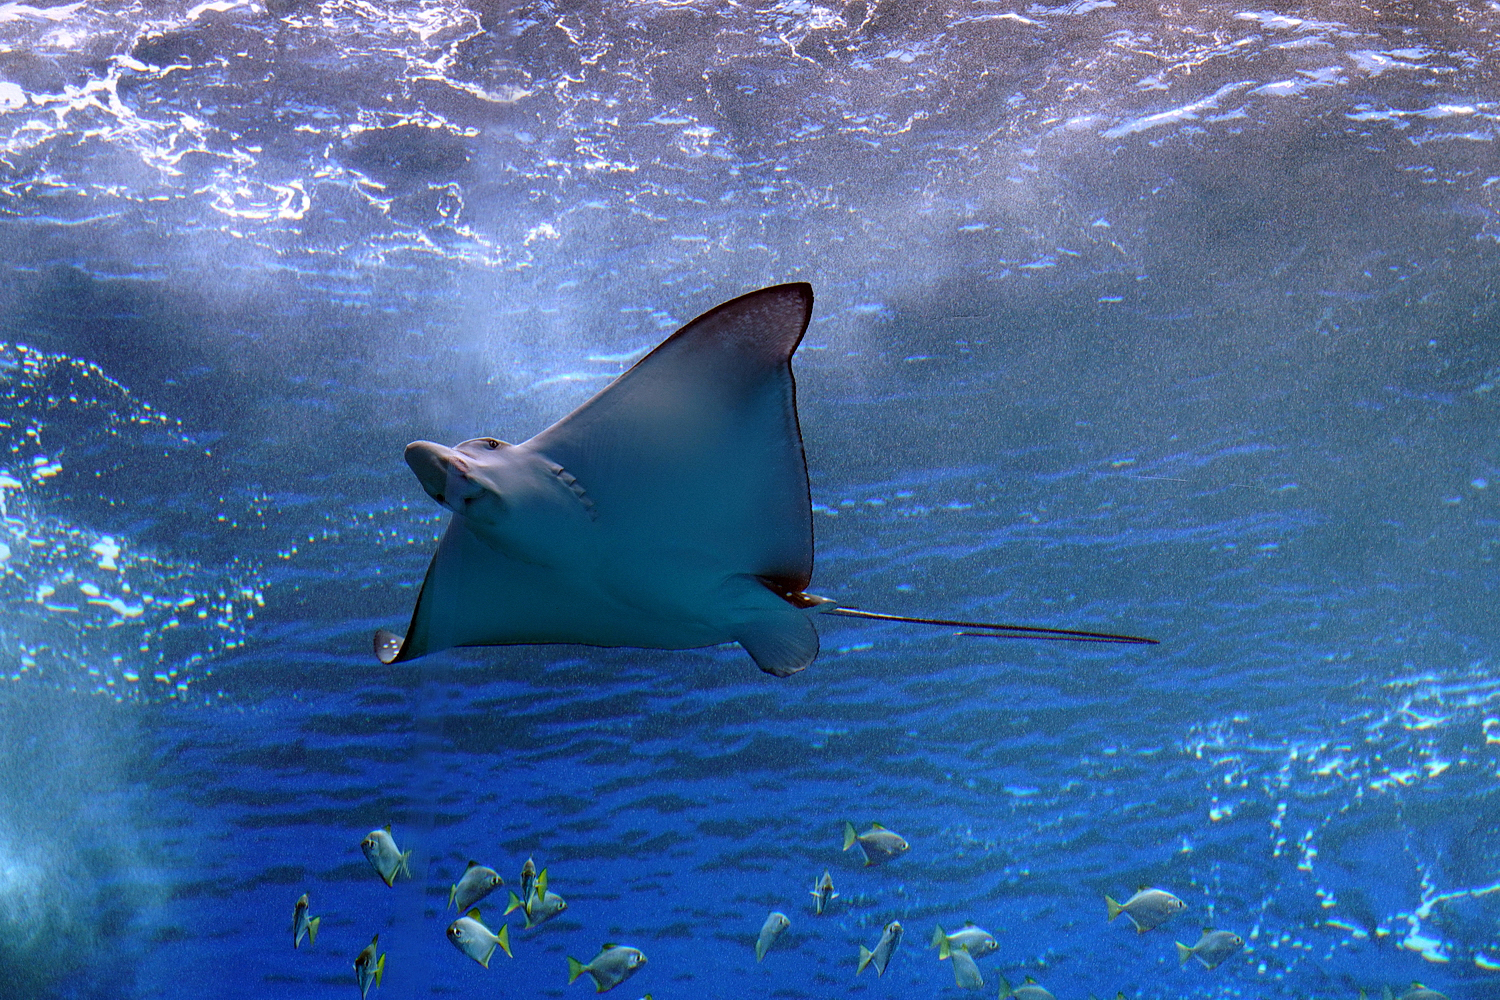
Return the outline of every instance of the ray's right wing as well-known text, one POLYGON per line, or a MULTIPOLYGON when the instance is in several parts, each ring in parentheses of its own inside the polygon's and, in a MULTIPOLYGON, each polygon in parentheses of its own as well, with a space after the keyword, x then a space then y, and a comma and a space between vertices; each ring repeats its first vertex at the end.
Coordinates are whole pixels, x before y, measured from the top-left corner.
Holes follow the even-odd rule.
POLYGON ((790 361, 810 321, 813 297, 810 284, 796 283, 765 288, 724 303, 687 324, 597 395, 525 444, 574 475, 595 506, 599 524, 619 551, 648 556, 667 540, 676 556, 707 560, 717 569, 767 578, 788 592, 804 591, 811 579, 813 560, 811 504, 790 361))

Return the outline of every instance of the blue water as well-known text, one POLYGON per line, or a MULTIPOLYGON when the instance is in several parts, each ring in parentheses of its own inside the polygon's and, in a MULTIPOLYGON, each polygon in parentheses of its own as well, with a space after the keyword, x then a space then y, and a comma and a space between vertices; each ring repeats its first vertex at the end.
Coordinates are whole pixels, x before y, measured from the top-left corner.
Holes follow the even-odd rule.
POLYGON ((1285 5, 965 2, 377 3, 0 4, 0 678, 0 996, 23 998, 354 997, 353 957, 377 931, 388 960, 378 996, 587 996, 565 965, 611 941, 641 947, 650 961, 615 997, 965 996, 927 941, 972 919, 998 938, 976 997, 1031 976, 1059 998, 1348 998, 1421 981, 1455 999, 1500 997, 1500 604, 1500 369, 1498 9, 1487 3, 1285 5), (679 652, 559 647, 460 650, 388 668, 369 655, 373 629, 403 627, 445 518, 400 460, 408 440, 525 439, 572 409, 682 323, 735 294, 793 279, 814 284, 814 320, 794 363, 815 508, 815 592, 870 610, 1152 635, 1157 648, 1033 644, 823 617, 819 660, 786 681, 763 675, 737 646, 679 652), (515 884, 530 856, 570 907, 532 932, 509 916, 514 954, 482 969, 443 940, 448 887, 473 857, 515 884), (1190 908, 1149 935, 1107 921, 1103 896, 1168 887, 1190 908), (911 851, 877 869, 840 850, 844 820, 899 830, 911 851), (365 832, 390 823, 414 877, 384 886, 359 852, 365 832), (1208 925, 1241 933, 1248 946, 1211 972, 1174 954, 1208 925), (854 967, 892 918, 907 932, 884 977, 854 967), (292 903, 305 891, 322 923, 316 946, 289 947, 292 903), (770 909, 792 926, 759 965, 752 945, 770 909), (818 918, 808 890, 827 868, 841 896, 818 918))

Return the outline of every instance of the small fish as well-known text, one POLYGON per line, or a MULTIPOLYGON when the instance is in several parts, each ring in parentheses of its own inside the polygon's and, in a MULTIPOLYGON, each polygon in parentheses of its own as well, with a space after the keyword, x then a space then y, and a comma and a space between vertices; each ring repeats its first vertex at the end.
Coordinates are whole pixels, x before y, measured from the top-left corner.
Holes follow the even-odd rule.
POLYGON ((371 831, 361 843, 362 851, 372 866, 388 886, 392 886, 398 874, 404 874, 409 880, 411 876, 408 864, 411 851, 400 852, 391 836, 391 828, 389 824, 384 828, 371 831))
POLYGON ((376 934, 369 945, 364 948, 355 959, 353 964, 357 982, 361 991, 362 1000, 367 997, 371 984, 379 987, 381 983, 386 955, 381 953, 377 961, 378 934, 376 934))
POLYGON ((509 894, 510 901, 505 912, 507 915, 517 909, 522 909, 526 917, 525 929, 530 929, 556 916, 567 908, 567 902, 558 894, 549 891, 543 896, 533 896, 529 905, 524 905, 514 892, 509 894))
POLYGON ((294 918, 292 930, 294 935, 294 949, 300 947, 300 943, 304 936, 308 937, 310 945, 315 945, 317 933, 322 917, 315 917, 309 918, 309 897, 305 892, 297 901, 294 907, 294 918))
POLYGON ((470 860, 463 876, 451 887, 448 906, 456 905, 460 913, 464 913, 473 906, 503 884, 503 879, 493 869, 480 865, 476 861, 470 860))
POLYGON ((869 965, 873 963, 877 971, 877 975, 883 975, 893 953, 899 944, 903 933, 902 925, 897 921, 892 921, 883 928, 882 934, 874 950, 860 946, 859 960, 856 975, 860 974, 869 965))
POLYGON ((1132 896, 1122 905, 1109 896, 1105 896, 1108 912, 1108 920, 1112 921, 1122 914, 1126 915, 1136 927, 1138 933, 1143 933, 1161 925, 1177 913, 1187 908, 1187 904, 1171 893, 1163 890, 1143 888, 1132 896))
POLYGON ((571 957, 567 959, 569 966, 569 985, 584 973, 588 973, 596 984, 596 992, 602 993, 618 985, 639 970, 647 961, 646 956, 637 948, 606 943, 592 961, 586 965, 571 957))
MULTIPOLYGON (((1445 995, 1414 981, 1408 990, 1394 1000, 1447 1000, 1445 995)), ((1383 990, 1383 1000, 1393 1000, 1393 994, 1389 986, 1385 986, 1383 990)))
POLYGON ((448 939, 461 951, 487 969, 490 959, 497 947, 504 951, 508 957, 513 957, 509 944, 508 925, 504 925, 497 936, 482 924, 480 911, 475 907, 453 922, 447 930, 448 939))
POLYGON ((1002 974, 1000 978, 1001 987, 998 1000, 1055 1000, 1052 994, 1033 980, 1030 976, 1025 977, 1022 985, 1013 988, 1002 974))
POLYGON ((779 937, 790 926, 790 920, 785 914, 773 910, 766 919, 759 933, 755 948, 758 962, 762 961, 765 953, 769 950, 779 937))
POLYGON ((950 951, 948 956, 952 959, 956 985, 961 988, 968 989, 976 989, 984 986, 985 984, 979 969, 967 947, 959 947, 950 951))
MULTIPOLYGON (((520 879, 520 899, 529 900, 535 892, 536 884, 538 879, 537 870, 533 859, 528 858, 522 869, 520 879)), ((542 888, 545 893, 546 884, 545 880, 546 876, 544 868, 542 875, 542 888)))
POLYGON ((947 960, 952 952, 960 948, 967 949, 971 957, 978 958, 996 950, 998 946, 996 939, 987 931, 972 924, 966 924, 961 929, 950 935, 945 933, 940 925, 936 927, 930 946, 939 948, 939 960, 947 960))
POLYGON ((876 865, 895 857, 908 850, 910 845, 903 837, 873 822, 871 828, 863 834, 856 834, 852 823, 846 822, 842 849, 846 851, 857 842, 864 854, 866 866, 876 865))
POLYGON ((814 889, 810 891, 815 900, 815 915, 821 915, 832 899, 840 896, 835 890, 829 871, 825 870, 820 879, 815 882, 814 889))
POLYGON ((1244 940, 1234 932, 1205 929, 1198 942, 1191 948, 1176 941, 1176 946, 1180 965, 1184 965, 1191 957, 1195 957, 1208 969, 1213 969, 1226 959, 1243 948, 1244 940))

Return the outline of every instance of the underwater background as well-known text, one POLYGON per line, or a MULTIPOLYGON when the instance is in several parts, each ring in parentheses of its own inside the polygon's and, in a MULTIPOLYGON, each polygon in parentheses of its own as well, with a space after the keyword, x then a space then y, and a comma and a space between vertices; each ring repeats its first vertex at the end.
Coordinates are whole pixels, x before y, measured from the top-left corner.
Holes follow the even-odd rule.
POLYGON ((355 997, 352 959, 377 931, 388 960, 377 996, 586 996, 566 966, 618 941, 650 959, 616 997, 978 997, 1030 975, 1059 998, 1348 998, 1421 981, 1457 1000, 1500 997, 1500 390, 1500 6, 1486 2, 1252 4, 630 0, 559 2, 0 3, 0 396, 0 980, 5 998, 355 997), (786 681, 763 675, 737 646, 677 652, 555 646, 459 650, 387 668, 370 653, 375 628, 402 629, 445 518, 401 461, 408 440, 524 439, 572 409, 682 323, 737 294, 788 280, 813 283, 814 319, 794 364, 815 509, 815 592, 875 611, 1152 635, 1160 647, 1037 645, 823 617, 820 659, 786 681), (533 856, 569 909, 531 932, 493 896, 480 905, 488 925, 510 920, 514 955, 481 968, 443 941, 448 888, 472 857, 516 883, 533 856), (963 992, 927 940, 971 920, 995 934, 982 991, 963 992), (1106 920, 1105 903, 1145 884, 1173 890, 1189 909, 1148 935, 1106 920), (840 851, 844 821, 899 830, 912 849, 878 868, 840 851), (414 875, 387 889, 360 854, 361 837, 389 822, 414 875), (1210 971, 1173 953, 1208 926, 1239 932, 1247 947, 1210 971), (894 918, 907 935, 881 978, 855 964, 894 918), (323 923, 315 945, 291 948, 292 905, 304 891, 323 923), (752 947, 770 909, 792 924, 762 963, 752 947), (841 896, 817 917, 808 890, 828 868, 841 896))

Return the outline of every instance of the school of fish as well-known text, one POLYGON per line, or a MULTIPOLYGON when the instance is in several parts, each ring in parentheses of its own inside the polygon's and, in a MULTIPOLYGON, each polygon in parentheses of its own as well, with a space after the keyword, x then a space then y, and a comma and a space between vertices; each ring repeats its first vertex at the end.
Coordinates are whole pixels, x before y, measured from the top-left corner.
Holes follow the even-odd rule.
MULTIPOLYGON (((511 890, 498 932, 485 923, 478 904, 505 884, 502 875, 472 859, 449 891, 447 906, 460 914, 447 927, 446 936, 458 951, 487 969, 497 950, 513 958, 508 925, 503 918, 519 910, 529 930, 566 911, 568 903, 550 888, 549 871, 528 858, 520 869, 519 893, 511 890)), ((977 960, 1000 950, 994 934, 970 922, 951 932, 936 925, 928 947, 937 950, 937 960, 950 962, 957 987, 980 990, 986 982, 977 960)), ((587 974, 599 994, 613 989, 649 965, 641 949, 608 941, 588 963, 566 956, 569 985, 587 974)), ((1185 901, 1165 889, 1144 886, 1121 903, 1106 894, 1106 923, 1125 915, 1139 935, 1154 930, 1189 908, 1185 901)), ((859 845, 865 867, 882 865, 902 856, 911 848, 907 839, 875 822, 862 834, 846 821, 841 851, 859 845)), ((368 833, 359 845, 375 873, 391 888, 399 877, 411 878, 408 862, 411 852, 398 850, 390 825, 368 833)), ((1195 958, 1206 970, 1213 970, 1243 950, 1246 941, 1233 931, 1205 927, 1195 945, 1174 942, 1180 966, 1195 958)), ((870 967, 883 977, 903 939, 904 927, 894 918, 884 925, 872 948, 860 944, 853 974, 857 977, 870 967)), ((363 1000, 382 984, 387 955, 379 950, 378 933, 353 959, 354 978, 363 1000)), ((293 905, 293 948, 316 945, 322 916, 312 916, 308 893, 302 894, 293 905)), ((761 962, 793 922, 785 912, 771 910, 754 940, 755 961, 761 962)), ((1016 986, 1000 973, 998 1000, 1056 1000, 1051 993, 1028 975, 1016 986)), ((811 889, 813 916, 829 914, 838 895, 830 871, 826 868, 811 889)), ((1387 986, 1382 989, 1382 1000, 1448 1000, 1443 994, 1415 982, 1398 996, 1387 986)), ((1358 1000, 1370 1000, 1362 989, 1358 1000)), ((649 992, 641 1000, 653 1000, 649 992)))

